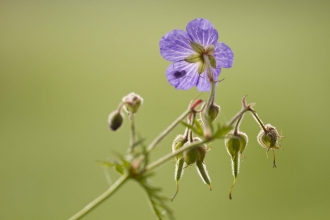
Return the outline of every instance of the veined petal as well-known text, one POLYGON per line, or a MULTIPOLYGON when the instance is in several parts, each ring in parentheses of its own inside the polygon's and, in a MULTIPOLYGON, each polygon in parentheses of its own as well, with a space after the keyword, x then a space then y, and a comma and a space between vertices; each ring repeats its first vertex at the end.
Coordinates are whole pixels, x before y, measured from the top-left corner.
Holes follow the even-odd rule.
MULTIPOLYGON (((207 75, 207 70, 200 74, 200 76, 197 83, 197 89, 202 92, 204 92, 209 91, 211 87, 210 86, 210 82, 207 75)), ((219 68, 214 69, 212 68, 213 73, 215 81, 217 79, 221 71, 221 69, 219 68)))
POLYGON ((168 80, 169 83, 177 89, 183 90, 187 90, 191 88, 196 85, 197 81, 198 81, 199 75, 197 72, 198 67, 198 63, 188 63, 184 61, 179 61, 172 64, 167 68, 166 72, 166 76, 168 80))
POLYGON ((201 18, 190 21, 189 24, 188 22, 186 29, 187 33, 192 41, 200 44, 206 47, 209 45, 215 45, 218 39, 218 33, 216 29, 213 26, 210 21, 207 20, 202 18, 201 18))
POLYGON ((233 63, 234 55, 231 49, 225 44, 221 42, 217 42, 216 45, 214 52, 214 56, 216 60, 216 62, 217 68, 224 67, 224 68, 228 68, 232 67, 233 63))
POLYGON ((173 30, 162 37, 159 43, 160 48, 160 52, 163 58, 169 61, 174 62, 179 61, 184 59, 190 55, 195 53, 190 44, 189 37, 185 31, 181 30, 173 30))

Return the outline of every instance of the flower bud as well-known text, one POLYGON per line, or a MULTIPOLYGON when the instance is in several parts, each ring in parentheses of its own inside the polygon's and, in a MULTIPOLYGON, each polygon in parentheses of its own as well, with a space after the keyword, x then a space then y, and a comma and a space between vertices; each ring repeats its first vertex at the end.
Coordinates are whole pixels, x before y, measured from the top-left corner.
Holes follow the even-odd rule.
POLYGON ((236 179, 239 172, 240 164, 240 156, 244 156, 242 154, 246 147, 247 146, 248 138, 246 134, 242 132, 237 132, 237 134, 233 133, 228 134, 225 140, 225 145, 228 153, 231 157, 232 167, 232 173, 234 177, 234 181, 230 189, 229 196, 230 199, 232 199, 232 190, 236 182, 236 179))
POLYGON ((122 101, 124 108, 127 113, 134 114, 136 113, 140 106, 143 102, 143 99, 138 95, 134 93, 131 93, 124 97, 123 97, 122 101))
POLYGON ((121 126, 124 119, 124 116, 121 111, 116 110, 111 113, 110 114, 108 118, 108 124, 111 130, 115 131, 116 130, 121 126))
POLYGON ((220 106, 213 103, 210 107, 208 113, 209 118, 212 122, 216 119, 219 114, 220 110, 220 106))

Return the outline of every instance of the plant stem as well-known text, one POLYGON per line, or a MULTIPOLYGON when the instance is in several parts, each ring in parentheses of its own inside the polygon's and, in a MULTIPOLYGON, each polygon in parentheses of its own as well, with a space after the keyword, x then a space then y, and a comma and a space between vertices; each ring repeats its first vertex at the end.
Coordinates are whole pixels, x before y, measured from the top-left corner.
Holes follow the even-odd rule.
POLYGON ((131 130, 130 135, 130 142, 129 146, 128 153, 132 153, 134 149, 135 145, 135 129, 134 114, 132 114, 130 118, 131 129, 129 130, 131 130))
POLYGON ((237 120, 246 112, 250 110, 250 105, 246 107, 241 109, 230 121, 226 123, 226 126, 232 126, 235 122, 237 120))
POLYGON ((211 81, 211 91, 209 96, 204 106, 204 107, 203 111, 201 115, 203 120, 204 126, 204 135, 206 138, 210 137, 212 132, 211 129, 211 122, 209 118, 209 110, 214 101, 215 97, 215 82, 213 81, 211 81))
POLYGON ((210 137, 212 132, 211 129, 211 123, 209 117, 209 110, 211 106, 212 105, 213 105, 215 98, 215 83, 216 83, 213 77, 213 71, 212 71, 210 62, 208 56, 204 55, 203 57, 206 67, 207 72, 207 76, 209 80, 211 85, 211 89, 210 94, 204 106, 204 107, 203 111, 201 115, 203 120, 204 126, 204 135, 206 138, 210 137))
POLYGON ((251 111, 250 111, 253 115, 256 120, 259 124, 260 126, 264 131, 265 132, 267 132, 267 129, 265 127, 263 123, 256 113, 257 112, 251 111))
POLYGON ((110 186, 108 190, 107 190, 98 197, 91 202, 81 210, 70 218, 68 219, 71 220, 75 220, 79 219, 85 215, 89 212, 94 208, 98 206, 101 202, 106 201, 104 200, 108 198, 123 185, 125 181, 129 179, 129 177, 127 174, 123 174, 113 185, 110 186))
MULTIPOLYGON (((100 204, 100 203, 104 201, 108 198, 116 191, 129 179, 129 175, 125 174, 120 177, 114 184, 110 186, 108 190, 107 190, 98 197, 91 202, 81 210, 70 218, 69 220, 74 220, 79 219, 85 215, 100 204)), ((212 135, 204 140, 192 143, 181 148, 177 150, 173 153, 172 152, 162 157, 156 161, 148 165, 141 173, 149 172, 167 161, 171 159, 175 156, 187 150, 192 148, 212 141, 212 140, 216 138, 212 135)), ((149 145, 147 149, 150 152, 176 125, 193 111, 192 109, 188 109, 179 117, 166 129, 149 145)), ((247 105, 238 112, 227 124, 227 126, 232 126, 235 121, 241 118, 244 113, 251 110, 251 105, 247 105)), ((134 121, 132 119, 131 130, 132 128, 131 135, 131 145, 133 139, 133 145, 134 143, 135 137, 132 138, 132 135, 136 136, 135 135, 134 121)), ((208 103, 211 99, 211 96, 208 101, 208 103)))
POLYGON ((174 129, 176 125, 180 123, 180 121, 184 119, 187 115, 191 113, 191 109, 188 109, 180 116, 167 128, 157 137, 154 139, 152 143, 148 146, 147 151, 149 152, 156 147, 159 142, 174 129))
MULTIPOLYGON (((171 159, 175 156, 187 150, 192 148, 209 142, 213 140, 214 138, 214 136, 213 135, 208 138, 204 140, 192 143, 189 145, 184 146, 173 153, 170 153, 166 155, 154 162, 150 164, 145 168, 143 172, 147 172, 152 170, 165 162, 171 159)), ((245 105, 226 125, 227 126, 232 126, 235 122, 236 120, 240 120, 244 113, 250 110, 253 104, 248 104, 250 105, 245 105)))

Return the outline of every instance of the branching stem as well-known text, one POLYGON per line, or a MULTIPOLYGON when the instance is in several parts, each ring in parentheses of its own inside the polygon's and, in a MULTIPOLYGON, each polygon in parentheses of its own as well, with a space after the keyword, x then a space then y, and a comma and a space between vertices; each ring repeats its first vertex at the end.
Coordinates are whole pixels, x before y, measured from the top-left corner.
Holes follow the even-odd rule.
POLYGON ((171 132, 180 122, 182 120, 189 114, 191 113, 191 109, 188 109, 180 116, 167 128, 157 137, 154 140, 148 147, 147 150, 149 152, 155 148, 159 142, 171 132))
POLYGON ((123 174, 113 185, 110 186, 108 190, 107 190, 98 197, 91 202, 81 210, 70 218, 68 219, 71 220, 75 220, 79 219, 85 215, 89 212, 94 208, 96 207, 106 199, 108 198, 124 184, 125 181, 129 179, 129 176, 127 174, 123 174))

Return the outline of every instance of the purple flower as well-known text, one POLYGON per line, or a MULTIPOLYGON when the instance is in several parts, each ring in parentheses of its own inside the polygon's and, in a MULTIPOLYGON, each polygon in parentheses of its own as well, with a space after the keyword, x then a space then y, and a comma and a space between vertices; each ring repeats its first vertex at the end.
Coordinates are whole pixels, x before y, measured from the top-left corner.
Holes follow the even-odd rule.
POLYGON ((222 68, 230 68, 232 65, 234 56, 232 51, 225 43, 218 42, 218 33, 209 20, 201 18, 190 21, 187 25, 186 31, 176 29, 164 35, 160 41, 160 52, 163 58, 174 63, 166 69, 166 76, 169 83, 177 89, 186 90, 196 86, 198 90, 203 92, 210 90, 210 81, 216 81, 222 68))

